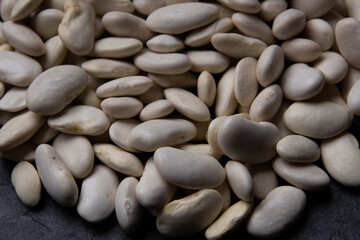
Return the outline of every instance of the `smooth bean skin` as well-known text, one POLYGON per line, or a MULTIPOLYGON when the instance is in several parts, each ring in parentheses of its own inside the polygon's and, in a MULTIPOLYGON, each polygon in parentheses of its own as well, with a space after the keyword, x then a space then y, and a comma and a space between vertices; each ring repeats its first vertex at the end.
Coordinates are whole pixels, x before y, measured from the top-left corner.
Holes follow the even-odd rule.
POLYGON ((51 146, 47 144, 42 144, 37 147, 35 154, 35 161, 40 178, 42 183, 49 194, 56 202, 65 207, 73 207, 77 203, 78 197, 78 188, 74 179, 70 171, 61 158, 51 146))
POLYGON ((26 161, 21 161, 16 165, 11 174, 11 181, 15 189, 18 196, 24 205, 32 207, 38 204, 41 198, 41 185, 40 178, 37 171, 34 166, 30 163, 26 161))
POLYGON ((60 65, 52 68, 42 73, 32 82, 27 91, 26 98, 27 105, 30 110, 36 113, 44 115, 53 115, 60 112, 62 110, 80 94, 85 88, 87 84, 87 74, 80 68, 76 66, 66 65, 60 65))
POLYGON ((162 209, 157 218, 156 223, 158 230, 164 235, 168 237, 186 237, 201 231, 207 227, 219 214, 222 208, 222 199, 220 194, 216 190, 210 189, 204 189, 181 199, 175 200, 169 203, 162 209))
POLYGON ((110 216, 113 212, 115 208, 115 203, 116 191, 120 183, 118 177, 113 170, 106 166, 101 164, 95 166, 92 171, 83 181, 81 186, 81 190, 77 207, 77 211, 79 215, 87 221, 93 223, 99 222, 105 219, 110 216))
POLYGON ((210 156, 197 154, 170 147, 162 147, 155 151, 154 158, 154 162, 157 169, 163 178, 168 181, 177 186, 192 189, 199 189, 216 187, 222 184, 225 179, 225 172, 223 168, 216 159, 210 156))
POLYGON ((141 223, 143 211, 142 206, 138 202, 136 198, 135 191, 137 185, 139 181, 133 177, 128 177, 123 179, 119 185, 116 192, 115 204, 115 208, 117 219, 120 225, 125 232, 130 233, 136 231, 139 227, 141 223))
POLYGON ((254 210, 250 216, 246 226, 248 232, 255 237, 266 239, 272 239, 276 238, 288 230, 290 226, 293 226, 299 218, 305 208, 306 202, 306 195, 302 190, 295 187, 287 186, 281 186, 271 191, 260 203, 254 210))
POLYGON ((149 152, 154 151, 160 147, 167 146, 174 146, 188 141, 192 139, 196 136, 197 131, 194 125, 190 122, 186 120, 180 119, 156 119, 141 123, 138 125, 131 131, 130 136, 130 142, 133 147, 142 151, 149 152))

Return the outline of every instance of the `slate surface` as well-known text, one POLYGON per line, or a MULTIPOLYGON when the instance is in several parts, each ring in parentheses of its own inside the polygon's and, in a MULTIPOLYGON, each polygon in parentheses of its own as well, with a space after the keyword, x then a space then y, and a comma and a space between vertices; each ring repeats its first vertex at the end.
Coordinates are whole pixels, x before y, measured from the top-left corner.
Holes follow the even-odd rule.
MULTIPOLYGON (((126 235, 118 225, 115 214, 101 224, 91 224, 82 219, 78 216, 75 208, 68 209, 61 207, 50 199, 43 188, 42 199, 39 205, 34 208, 28 208, 23 205, 18 198, 11 184, 10 178, 11 170, 16 164, 4 159, 0 159, 0 239, 87 239, 148 240, 159 240, 166 239, 157 232, 154 218, 146 214, 142 225, 137 233, 130 235, 126 235)), ((324 239, 343 240, 355 240, 360 239, 360 190, 346 188, 337 183, 332 179, 330 187, 328 191, 321 193, 307 193, 308 202, 305 214, 295 228, 290 231, 283 239, 302 240, 313 239, 320 240, 324 239)), ((244 240, 253 238, 246 233, 243 227, 225 239, 240 239, 244 240)), ((357 118, 350 130, 360 140, 360 119, 357 118)), ((197 240, 205 238, 202 233, 187 239, 197 240)))

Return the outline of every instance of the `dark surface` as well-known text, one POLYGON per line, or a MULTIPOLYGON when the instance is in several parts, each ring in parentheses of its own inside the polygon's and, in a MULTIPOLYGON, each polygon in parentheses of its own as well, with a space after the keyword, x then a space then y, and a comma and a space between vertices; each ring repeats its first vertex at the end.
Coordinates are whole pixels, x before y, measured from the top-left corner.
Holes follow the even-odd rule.
MULTIPOLYGON (((167 239, 160 235, 156 229, 155 218, 145 213, 145 218, 139 230, 134 234, 130 235, 126 235, 122 230, 118 224, 114 214, 104 222, 96 225, 88 223, 78 216, 75 208, 68 209, 61 207, 51 200, 43 188, 41 203, 34 208, 29 208, 23 205, 18 198, 11 184, 10 177, 12 169, 16 164, 4 159, 0 159, 0 239, 115 239, 122 240, 127 239, 131 240, 136 239, 167 239)), ((360 190, 346 188, 337 183, 332 179, 330 187, 328 191, 321 193, 307 193, 308 201, 305 213, 298 224, 283 239, 340 239, 353 240, 360 239, 360 190)), ((243 226, 225 239, 254 239, 247 234, 243 226)), ((360 122, 357 118, 350 130, 360 140, 360 122)), ((205 239, 203 232, 188 239, 205 239)), ((317 164, 321 166, 321 159, 317 164)))

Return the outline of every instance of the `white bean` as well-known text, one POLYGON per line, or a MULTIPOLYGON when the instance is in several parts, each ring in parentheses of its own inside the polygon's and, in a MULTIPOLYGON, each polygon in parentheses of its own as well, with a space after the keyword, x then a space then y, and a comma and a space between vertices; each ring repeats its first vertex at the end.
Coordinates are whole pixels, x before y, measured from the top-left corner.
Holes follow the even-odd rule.
POLYGON ((78 197, 78 188, 74 179, 70 171, 61 158, 51 146, 47 144, 42 144, 37 147, 35 154, 35 159, 36 165, 41 181, 49 195, 53 198, 56 202, 65 207, 73 207, 77 203, 78 197))

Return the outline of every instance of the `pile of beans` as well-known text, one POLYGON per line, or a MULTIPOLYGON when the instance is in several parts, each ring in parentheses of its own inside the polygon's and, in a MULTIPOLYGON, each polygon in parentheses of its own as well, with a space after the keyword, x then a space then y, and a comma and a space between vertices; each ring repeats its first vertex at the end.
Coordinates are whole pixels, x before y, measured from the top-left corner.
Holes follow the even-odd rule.
POLYGON ((62 207, 74 207, 82 218, 91 223, 101 222, 115 212, 120 225, 126 233, 137 232, 144 213, 155 216, 158 231, 166 237, 186 237, 203 231, 207 239, 220 239, 241 225, 252 235, 264 239, 277 238, 294 226, 306 207, 306 192, 327 191, 331 177, 343 185, 356 188, 360 187, 360 152, 356 138, 346 131, 351 125, 354 115, 360 115, 360 0, 229 0, 207 1, 149 0, 1 0, 0 46, 0 149, 2 157, 18 162, 11 175, 11 181, 21 201, 31 208, 39 203, 42 187, 62 207), (324 169, 313 163, 318 160, 323 162, 324 169))

